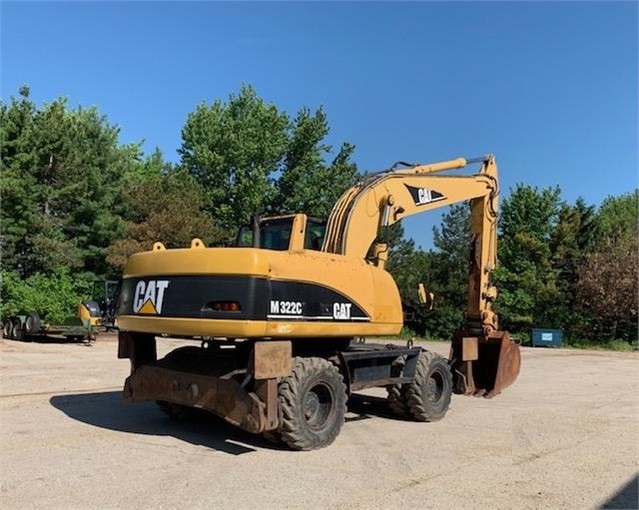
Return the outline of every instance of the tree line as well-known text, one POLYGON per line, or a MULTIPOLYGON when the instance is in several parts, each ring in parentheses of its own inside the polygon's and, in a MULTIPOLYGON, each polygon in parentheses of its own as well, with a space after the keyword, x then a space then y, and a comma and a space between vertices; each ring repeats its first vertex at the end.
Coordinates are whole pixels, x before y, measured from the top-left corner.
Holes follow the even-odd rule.
MULTIPOLYGON (((168 247, 188 246, 192 237, 200 237, 208 245, 231 245, 239 226, 250 222, 252 216, 297 212, 325 218, 341 193, 359 179, 360 172, 353 160, 354 145, 346 141, 337 147, 328 145, 329 124, 325 110, 302 107, 294 116, 263 100, 250 85, 225 99, 197 105, 182 126, 178 164, 167 161, 159 149, 144 155, 141 143, 121 144, 118 128, 94 107, 70 107, 66 98, 58 98, 39 107, 29 97, 29 88, 23 85, 15 98, 0 102, 1 205, 0 210, 0 246, 2 251, 1 316, 34 309, 53 322, 71 314, 78 299, 91 297, 93 282, 118 277, 128 257, 160 240, 168 247)), ((606 199, 596 207, 578 199, 573 205, 562 198, 560 188, 539 189, 521 183, 502 200, 499 228, 499 267, 493 276, 500 291, 496 305, 503 328, 524 335, 533 327, 562 328, 569 337, 606 341, 612 339, 637 340, 637 231, 638 191, 606 199)), ((434 249, 424 251, 403 236, 401 224, 384 233, 391 247, 388 269, 393 273, 407 307, 415 311, 415 320, 408 325, 418 334, 445 339, 463 322, 466 297, 470 212, 466 203, 451 207, 433 233, 434 249), (433 310, 419 305, 416 290, 420 282, 436 295, 433 310)))

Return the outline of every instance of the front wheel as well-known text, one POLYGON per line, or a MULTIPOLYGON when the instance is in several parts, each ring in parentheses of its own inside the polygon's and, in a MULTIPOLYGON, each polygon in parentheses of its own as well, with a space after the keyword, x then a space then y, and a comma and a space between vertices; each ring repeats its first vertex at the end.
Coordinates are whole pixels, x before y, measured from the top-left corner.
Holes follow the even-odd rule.
POLYGON ((445 416, 450 404, 453 386, 452 374, 448 363, 446 359, 432 352, 424 351, 419 356, 414 381, 408 385, 406 393, 407 403, 411 414, 417 421, 429 422, 441 420, 445 416))
POLYGON ((313 357, 307 358, 297 357, 293 359, 292 373, 281 381, 278 387, 278 402, 281 419, 277 434, 285 444, 296 450, 311 450, 327 446, 333 442, 339 433, 345 419, 347 397, 345 384, 342 376, 334 365, 322 358, 313 357))

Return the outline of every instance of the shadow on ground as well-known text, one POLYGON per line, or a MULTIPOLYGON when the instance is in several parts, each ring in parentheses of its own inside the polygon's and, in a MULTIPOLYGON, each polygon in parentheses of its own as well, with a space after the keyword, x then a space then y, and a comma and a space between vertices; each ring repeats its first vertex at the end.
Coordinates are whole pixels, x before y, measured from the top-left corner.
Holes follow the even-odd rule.
POLYGON ((639 508, 639 474, 630 479, 628 483, 621 488, 599 508, 603 509, 635 509, 639 508))
POLYGON ((352 394, 349 400, 348 405, 349 412, 357 416, 347 416, 346 421, 357 421, 374 417, 379 417, 387 419, 392 419, 405 421, 405 418, 399 417, 393 413, 388 404, 386 398, 368 395, 358 394, 352 394))
MULTIPOLYGON (((51 405, 73 419, 98 427, 123 432, 156 436, 171 436, 190 443, 203 446, 234 455, 238 455, 256 451, 256 447, 280 450, 285 446, 272 443, 258 435, 251 434, 229 424, 211 413, 197 412, 192 416, 180 419, 170 418, 166 415, 153 403, 129 403, 124 401, 120 391, 89 393, 53 396, 50 400, 51 405)), ((349 402, 349 415, 346 422, 369 419, 375 416, 387 418, 394 418, 384 398, 361 395, 353 395, 349 402)))
POLYGON ((256 447, 274 449, 284 448, 273 444, 260 436, 248 433, 230 425, 210 413, 198 413, 198 416, 186 419, 173 419, 164 414, 154 403, 128 403, 124 401, 120 391, 107 392, 78 394, 55 396, 50 399, 51 404, 71 418, 94 426, 123 432, 156 436, 171 436, 195 445, 200 445, 234 455, 238 455, 256 451, 256 447))

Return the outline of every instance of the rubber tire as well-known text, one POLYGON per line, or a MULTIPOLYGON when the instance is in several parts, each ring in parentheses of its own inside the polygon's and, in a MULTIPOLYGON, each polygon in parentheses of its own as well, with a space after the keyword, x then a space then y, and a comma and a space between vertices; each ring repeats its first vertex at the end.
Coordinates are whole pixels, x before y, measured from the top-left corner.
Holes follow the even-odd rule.
POLYGON ((445 416, 450 404, 453 387, 452 373, 446 359, 432 352, 426 351, 419 354, 414 381, 408 385, 406 394, 409 410, 415 420, 425 422, 429 422, 441 420, 445 416))
POLYGON ((24 330, 27 335, 35 334, 39 332, 41 325, 40 317, 36 312, 32 312, 26 317, 24 325, 24 330))
MULTIPOLYGON (((408 389, 408 384, 394 384, 386 386, 387 394, 387 401, 391 410, 396 416, 404 418, 409 417, 410 415, 406 393, 408 389)), ((400 377, 403 371, 405 364, 405 357, 402 357, 391 365, 391 377, 400 377)))
POLYGON ((315 357, 304 358, 294 357, 291 374, 282 380, 278 386, 278 402, 281 421, 277 433, 285 444, 296 450, 309 450, 321 448, 330 445, 338 435, 345 420, 347 398, 345 382, 338 369, 326 359, 315 357), (310 412, 314 412, 315 416, 309 417, 310 412))
POLYGON ((22 324, 19 318, 14 318, 12 322, 11 338, 15 340, 22 340, 24 337, 24 331, 22 325, 22 324))
POLYGON ((13 326, 11 318, 7 318, 3 323, 2 328, 2 337, 6 339, 12 339, 12 326, 13 326))
POLYGON ((387 386, 387 401, 390 408, 394 415, 398 417, 405 418, 411 416, 409 409, 407 397, 406 393, 408 388, 407 385, 402 385, 397 384, 393 385, 387 386))
POLYGON ((283 440, 277 429, 276 430, 272 430, 264 432, 260 435, 264 438, 271 443, 277 445, 282 444, 283 440))

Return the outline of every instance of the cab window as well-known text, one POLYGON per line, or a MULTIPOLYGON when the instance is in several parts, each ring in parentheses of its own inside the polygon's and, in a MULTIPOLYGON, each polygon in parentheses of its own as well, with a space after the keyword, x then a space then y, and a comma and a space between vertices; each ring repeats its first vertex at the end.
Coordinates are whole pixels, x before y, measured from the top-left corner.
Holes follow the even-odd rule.
POLYGON ((306 228, 304 248, 308 250, 313 250, 320 251, 324 240, 326 228, 326 221, 308 218, 306 228))
POLYGON ((265 220, 260 225, 260 248, 275 250, 288 250, 292 228, 293 218, 286 218, 282 219, 265 220))
MULTIPOLYGON (((260 222, 260 248, 283 251, 289 249, 294 217, 285 218, 265 219, 260 222)), ((308 250, 313 250, 320 251, 324 240, 326 225, 326 221, 312 218, 307 220, 304 244, 304 248, 308 250)), ((252 247, 253 237, 251 228, 246 224, 240 230, 236 239, 236 246, 241 247, 252 247)))
MULTIPOLYGON (((261 220, 259 229, 260 248, 283 251, 288 250, 292 228, 293 218, 280 218, 269 220, 261 220)), ((240 229, 236 239, 236 246, 241 247, 249 247, 253 246, 253 234, 250 226, 246 225, 240 229)))

